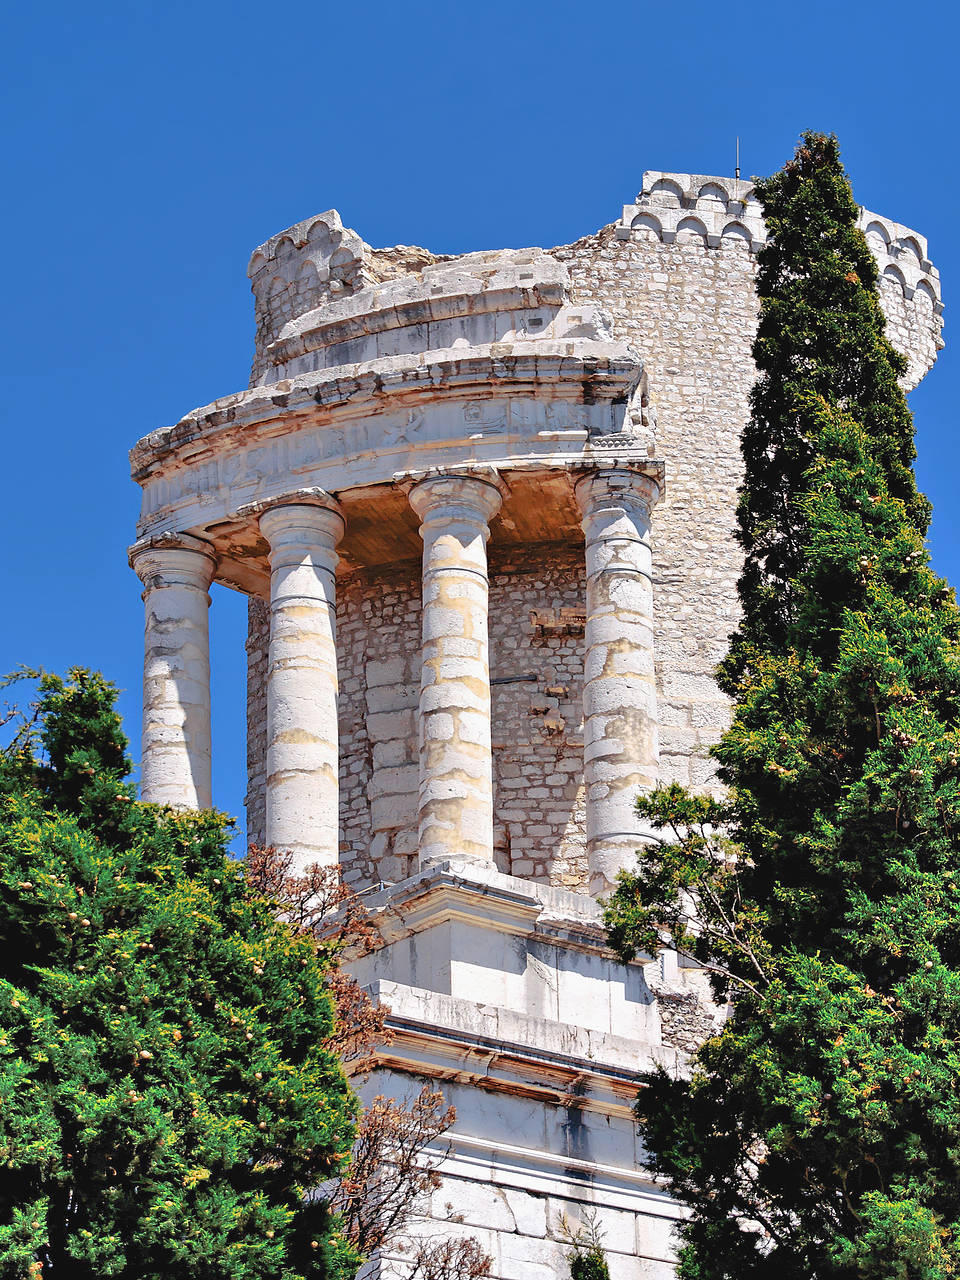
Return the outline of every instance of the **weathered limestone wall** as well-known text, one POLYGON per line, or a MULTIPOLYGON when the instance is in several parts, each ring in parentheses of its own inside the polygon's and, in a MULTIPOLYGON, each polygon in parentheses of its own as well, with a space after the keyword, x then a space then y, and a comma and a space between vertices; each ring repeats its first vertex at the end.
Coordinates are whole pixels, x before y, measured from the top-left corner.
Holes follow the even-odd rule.
MULTIPOLYGON (((500 1095, 489 1097, 475 1088, 445 1080, 443 1095, 468 1121, 453 1132, 440 1186, 429 1195, 428 1216, 411 1223, 410 1236, 429 1240, 474 1238, 493 1259, 491 1274, 501 1280, 556 1280, 569 1274, 568 1245, 562 1237, 562 1219, 578 1227, 600 1206, 604 1251, 612 1280, 673 1280, 672 1234, 680 1213, 655 1184, 624 1167, 637 1148, 635 1128, 629 1119, 599 1116, 580 1109, 574 1095, 566 1107, 500 1095)), ((398 1074, 381 1070, 362 1091, 365 1099, 377 1092, 400 1097, 413 1093, 410 1084, 398 1074)), ((386 1254, 380 1261, 388 1275, 402 1270, 403 1257, 386 1254)))
POLYGON ((403 879, 417 869, 418 748, 416 715, 420 683, 420 562, 407 560, 375 575, 363 570, 338 579, 338 632, 341 691, 340 708, 341 864, 345 881, 357 887, 403 879))
POLYGON ((604 949, 598 906, 590 897, 485 870, 472 882, 465 864, 430 871, 366 899, 385 946, 352 962, 353 975, 388 1006, 394 1036, 364 1094, 412 1095, 423 1077, 434 1080, 457 1109, 457 1124, 444 1141, 443 1184, 414 1233, 431 1237, 473 1234, 493 1257, 497 1280, 555 1280, 566 1273, 560 1214, 576 1226, 597 1212, 614 1280, 668 1280, 672 1277, 670 1235, 680 1211, 645 1170, 633 1115, 637 1071, 657 1065, 675 1072, 684 1049, 717 1027, 716 1013, 705 998, 702 973, 656 961, 619 966, 604 949))
POLYGON ((267 743, 266 720, 266 685, 269 657, 269 610, 266 602, 252 594, 248 599, 248 635, 246 643, 247 665, 247 732, 246 747, 247 769, 247 792, 244 799, 246 814, 248 843, 264 844, 266 840, 266 763, 267 743))
POLYGON ((887 266, 881 274, 879 284, 881 304, 887 321, 886 334, 896 348, 907 355, 908 365, 904 382, 908 389, 916 385, 933 364, 942 345, 938 338, 939 327, 934 320, 937 304, 929 286, 921 282, 910 299, 905 298, 903 278, 896 267, 887 266))
POLYGON ((584 547, 548 544, 527 549, 521 554, 491 550, 490 629, 495 795, 495 847, 499 868, 508 874, 572 889, 585 889, 587 880, 583 774, 582 696, 584 649, 582 624, 563 624, 561 610, 582 611, 585 597, 584 547), (531 612, 548 615, 539 624, 531 621, 531 612))

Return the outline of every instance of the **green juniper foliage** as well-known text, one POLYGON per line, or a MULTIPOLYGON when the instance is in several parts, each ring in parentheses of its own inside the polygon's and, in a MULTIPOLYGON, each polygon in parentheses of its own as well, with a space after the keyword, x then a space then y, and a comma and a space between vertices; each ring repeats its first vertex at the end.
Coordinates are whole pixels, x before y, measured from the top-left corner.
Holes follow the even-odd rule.
POLYGON ((857 212, 834 138, 808 133, 783 171, 757 184, 770 234, 759 264, 760 323, 754 352, 759 372, 743 447, 746 468, 738 521, 746 562, 740 585, 743 617, 719 676, 734 705, 733 723, 715 751, 730 798, 720 804, 668 786, 639 804, 673 838, 622 878, 606 910, 612 942, 623 957, 671 944, 707 966, 718 998, 730 1000, 730 1018, 697 1054, 691 1080, 648 1075, 637 1108, 652 1165, 693 1212, 680 1231, 682 1280, 937 1280, 960 1273, 960 620, 952 593, 930 570, 923 540, 929 508, 914 486, 911 420, 897 382, 905 363, 884 337, 873 258, 855 224, 857 212))
POLYGON ((570 1263, 571 1280, 610 1280, 608 1267, 602 1250, 591 1249, 574 1255, 570 1263))
POLYGON ((575 1230, 562 1212, 557 1225, 560 1238, 570 1245, 567 1255, 570 1271, 570 1280, 611 1280, 603 1244, 603 1232, 599 1224, 596 1213, 588 1211, 580 1225, 575 1230))
POLYGON ((66 681, 48 675, 40 682, 40 758, 20 739, 0 758, 0 1276, 148 1280, 298 1280, 302 1277, 350 1277, 357 1262, 322 1200, 306 1194, 339 1168, 351 1145, 356 1105, 338 1063, 324 1044, 335 1015, 325 984, 326 957, 275 919, 271 906, 248 887, 239 867, 224 855, 228 821, 213 812, 181 814, 135 802, 112 686, 95 674, 73 669, 66 681))

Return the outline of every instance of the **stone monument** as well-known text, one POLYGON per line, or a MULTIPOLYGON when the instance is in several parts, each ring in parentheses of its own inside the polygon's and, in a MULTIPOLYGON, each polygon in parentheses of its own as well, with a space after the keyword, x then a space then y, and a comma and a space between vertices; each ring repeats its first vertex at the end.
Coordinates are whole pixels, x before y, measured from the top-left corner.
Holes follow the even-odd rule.
MULTIPOLYGON (((278 234, 252 254, 257 338, 250 386, 141 439, 130 457, 144 500, 131 562, 143 583, 146 608, 142 797, 183 807, 211 804, 208 590, 214 580, 248 595, 248 837, 294 851, 299 864, 337 864, 378 920, 384 944, 355 965, 359 978, 389 1006, 392 1036, 366 1089, 401 1096, 436 1081, 459 1114, 424 1234, 475 1235, 491 1255, 498 1280, 553 1280, 568 1274, 557 1221, 597 1214, 613 1280, 664 1280, 672 1274, 670 1232, 680 1210, 645 1170, 632 1119, 637 1070, 658 1062, 675 1072, 716 1019, 701 975, 669 954, 622 967, 605 951, 596 900, 651 833, 636 818, 633 798, 659 781, 714 787, 708 749, 724 726, 728 709, 711 676, 735 620, 739 554, 732 531, 756 317, 755 256, 766 232, 749 182, 652 171, 620 220, 566 247, 440 255, 416 248, 372 249, 328 211, 278 234)), ((910 361, 905 386, 916 386, 942 346, 940 287, 922 236, 864 210, 859 222, 878 260, 889 335, 910 361)), ((402 1261, 381 1259, 383 1275, 402 1274, 402 1261)))

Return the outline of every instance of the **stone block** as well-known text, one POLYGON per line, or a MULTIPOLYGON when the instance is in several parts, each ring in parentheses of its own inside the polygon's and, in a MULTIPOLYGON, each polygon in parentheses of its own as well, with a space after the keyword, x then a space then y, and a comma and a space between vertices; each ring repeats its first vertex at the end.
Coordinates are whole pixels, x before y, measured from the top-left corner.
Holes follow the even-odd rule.
POLYGON ((506 1280, 523 1280, 526 1276, 539 1274, 538 1268, 546 1269, 552 1280, 557 1276, 563 1274, 564 1258, 563 1246, 557 1241, 546 1238, 535 1238, 518 1235, 501 1235, 499 1239, 501 1276, 506 1280))
POLYGON ((371 716, 382 712, 391 713, 401 709, 417 707, 419 697, 419 687, 412 684, 395 683, 388 686, 367 688, 366 701, 368 712, 371 716))
POLYGON ((371 741, 382 741, 406 738, 416 734, 416 718, 414 709, 369 715, 366 720, 367 731, 371 741))
POLYGON ((368 787, 368 795, 372 801, 383 796, 391 797, 416 795, 418 787, 418 763, 413 763, 390 767, 382 767, 375 769, 368 787))
POLYGON ((403 738, 398 738, 374 743, 372 750, 372 760, 375 769, 385 767, 412 765, 416 768, 418 764, 416 745, 403 738))

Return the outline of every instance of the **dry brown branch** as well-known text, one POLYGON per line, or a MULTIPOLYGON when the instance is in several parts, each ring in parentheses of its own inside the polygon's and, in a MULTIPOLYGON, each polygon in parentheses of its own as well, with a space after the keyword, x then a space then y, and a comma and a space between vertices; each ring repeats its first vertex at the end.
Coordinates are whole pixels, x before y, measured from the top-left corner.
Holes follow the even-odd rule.
MULTIPOLYGON (((312 936, 318 948, 333 956, 347 948, 355 955, 364 955, 375 949, 381 937, 372 918, 357 895, 342 883, 338 868, 312 865, 301 874, 295 874, 293 855, 268 846, 250 845, 244 870, 249 883, 275 903, 279 914, 299 933, 312 936)), ((391 1039, 385 1024, 388 1008, 374 1002, 354 979, 334 963, 328 976, 328 986, 337 1008, 337 1022, 329 1041, 332 1049, 357 1074, 371 1067, 374 1047, 391 1039)))
POLYGON ((328 974, 327 984, 335 1003, 337 1014, 336 1025, 328 1043, 341 1061, 350 1066, 353 1075, 363 1075, 371 1070, 375 1062, 374 1048, 389 1042, 393 1034, 386 1028, 386 1020, 389 1010, 385 1005, 373 1001, 356 980, 339 968, 335 968, 328 974))
POLYGON ((377 1095, 359 1121, 352 1159, 332 1198, 331 1207, 342 1216, 345 1233, 363 1255, 368 1256, 391 1241, 405 1226, 410 1217, 422 1209, 425 1193, 441 1185, 438 1169, 446 1153, 442 1150, 427 1151, 454 1124, 455 1108, 444 1106, 443 1095, 425 1085, 413 1102, 407 1103, 377 1095))
POLYGON ((485 1252, 474 1237, 459 1240, 419 1241, 412 1253, 410 1280, 477 1280, 490 1275, 493 1258, 485 1252))

